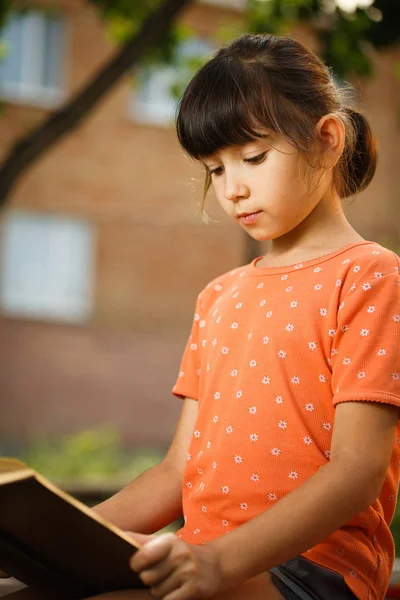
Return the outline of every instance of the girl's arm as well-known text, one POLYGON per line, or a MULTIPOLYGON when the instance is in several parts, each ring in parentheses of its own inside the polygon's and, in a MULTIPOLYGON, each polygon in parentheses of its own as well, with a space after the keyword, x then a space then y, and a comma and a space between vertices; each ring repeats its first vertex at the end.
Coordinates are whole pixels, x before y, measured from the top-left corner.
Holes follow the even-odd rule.
POLYGON ((182 513, 182 478, 191 436, 197 416, 197 401, 187 398, 183 401, 183 406, 173 441, 164 459, 157 465, 147 470, 116 494, 94 508, 95 512, 123 530, 149 534, 157 531, 179 518, 182 513))
POLYGON ((361 511, 368 507, 379 495, 391 458, 399 413, 399 407, 371 402, 354 401, 337 404, 332 440, 330 461, 298 488, 280 500, 271 508, 229 533, 209 543, 217 552, 220 558, 224 580, 231 583, 240 582, 292 558, 298 554, 304 552, 325 539, 361 511))

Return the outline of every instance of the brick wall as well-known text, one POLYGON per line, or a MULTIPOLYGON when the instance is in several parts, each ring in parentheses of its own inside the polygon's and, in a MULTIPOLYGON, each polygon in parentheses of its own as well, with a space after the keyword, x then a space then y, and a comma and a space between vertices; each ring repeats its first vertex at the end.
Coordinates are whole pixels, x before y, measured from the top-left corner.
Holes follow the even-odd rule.
MULTIPOLYGON (((0 438, 23 438, 40 429, 57 434, 110 421, 117 422, 128 444, 168 444, 179 410, 179 401, 169 397, 191 322, 196 294, 213 277, 244 262, 244 238, 242 233, 222 215, 210 192, 210 205, 217 223, 207 226, 201 221, 198 208, 203 186, 201 170, 183 156, 172 129, 135 122, 129 117, 130 82, 126 77, 103 99, 89 118, 30 169, 16 186, 10 198, 10 206, 84 216, 93 222, 97 232, 95 304, 91 321, 85 327, 71 327, 0 318, 0 438)), ((400 58, 399 50, 376 55, 377 76, 369 82, 356 81, 362 102, 381 144, 381 157, 375 181, 347 210, 350 218, 364 236, 400 245, 400 236, 397 216, 400 181, 397 159, 400 137, 397 113, 400 101, 399 85, 395 78, 394 65, 400 58)), ((64 9, 68 19, 67 61, 65 78, 72 92, 114 51, 95 12, 84 0, 55 2, 64 9)), ((11 142, 45 116, 44 109, 11 104, 0 118, 0 155, 4 156, 11 142)), ((240 13, 207 5, 191 5, 181 17, 201 34, 206 35, 221 24, 240 18, 240 13)))

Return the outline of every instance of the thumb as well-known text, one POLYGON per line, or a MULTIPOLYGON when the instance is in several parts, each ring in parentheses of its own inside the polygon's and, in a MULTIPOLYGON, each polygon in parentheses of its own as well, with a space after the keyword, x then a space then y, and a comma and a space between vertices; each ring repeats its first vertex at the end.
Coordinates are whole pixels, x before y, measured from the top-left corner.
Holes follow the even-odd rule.
POLYGON ((136 542, 142 545, 143 545, 149 542, 154 539, 157 539, 158 536, 154 534, 149 535, 128 531, 124 531, 124 533, 134 540, 136 542))

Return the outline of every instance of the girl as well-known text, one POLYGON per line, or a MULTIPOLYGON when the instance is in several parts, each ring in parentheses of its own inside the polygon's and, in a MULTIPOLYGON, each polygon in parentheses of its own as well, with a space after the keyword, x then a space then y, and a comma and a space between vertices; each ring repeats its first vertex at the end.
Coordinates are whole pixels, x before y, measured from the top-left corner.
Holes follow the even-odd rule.
POLYGON ((99 514, 133 535, 143 545, 130 562, 151 590, 116 592, 102 598, 185 600, 195 599, 304 600, 383 600, 393 564, 394 546, 389 527, 396 505, 400 440, 398 425, 400 398, 400 301, 399 257, 374 242, 364 240, 345 219, 340 201, 366 187, 374 175, 376 159, 375 142, 365 117, 345 105, 327 68, 313 53, 291 38, 245 34, 223 48, 193 77, 182 98, 177 119, 178 139, 189 156, 203 163, 206 174, 205 195, 211 183, 224 210, 256 241, 271 240, 267 254, 214 280, 199 294, 191 333, 173 393, 184 400, 176 435, 164 460, 96 509, 99 514), (184 527, 175 534, 149 535, 180 516, 183 501, 184 527))

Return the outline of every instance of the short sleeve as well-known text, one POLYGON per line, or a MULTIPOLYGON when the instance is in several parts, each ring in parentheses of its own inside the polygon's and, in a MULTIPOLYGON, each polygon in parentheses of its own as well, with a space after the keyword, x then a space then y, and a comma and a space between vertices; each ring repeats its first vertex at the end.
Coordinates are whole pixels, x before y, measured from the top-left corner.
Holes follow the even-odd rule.
POLYGON ((172 390, 173 394, 179 397, 189 397, 198 401, 199 391, 198 393, 201 367, 201 362, 199 336, 199 329, 203 323, 202 318, 202 295, 200 294, 197 299, 194 317, 191 330, 181 361, 179 374, 176 382, 172 390))
POLYGON ((362 400, 381 402, 400 406, 400 279, 397 265, 389 269, 381 270, 375 266, 375 273, 369 269, 351 282, 343 295, 338 311, 337 327, 332 348, 332 385, 334 405, 343 401, 362 400))

